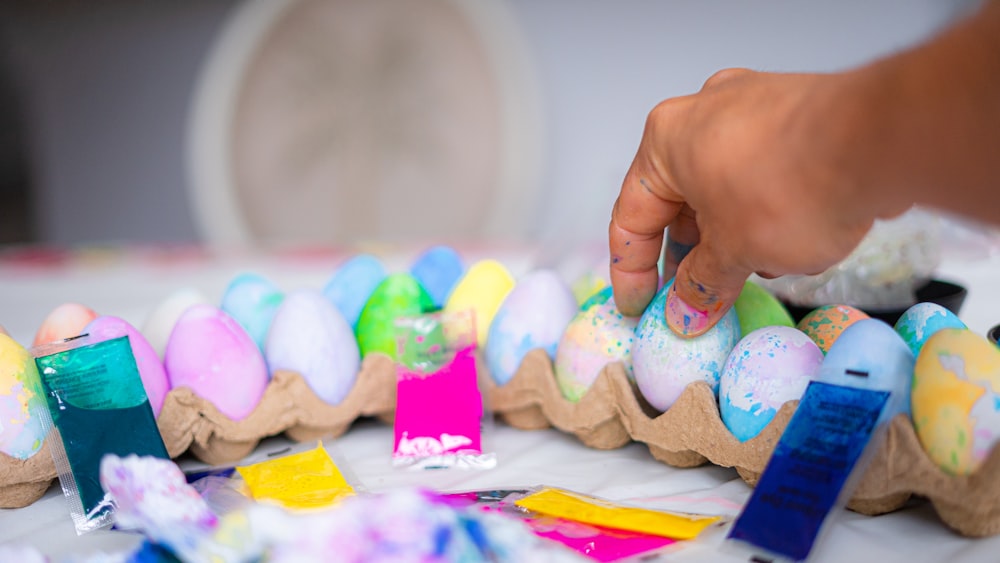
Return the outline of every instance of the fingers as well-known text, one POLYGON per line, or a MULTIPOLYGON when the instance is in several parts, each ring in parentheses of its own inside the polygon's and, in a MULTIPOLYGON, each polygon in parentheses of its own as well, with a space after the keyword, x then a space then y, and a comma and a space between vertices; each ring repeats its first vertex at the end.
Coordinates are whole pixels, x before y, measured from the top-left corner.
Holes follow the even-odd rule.
POLYGON ((668 325, 677 334, 684 337, 694 337, 705 333, 716 324, 735 302, 751 272, 734 265, 732 261, 725 260, 709 243, 704 242, 694 247, 681 263, 673 284, 669 290, 665 311, 665 317, 668 325))
POLYGON ((663 256, 662 275, 662 280, 668 280, 674 277, 681 262, 700 240, 700 233, 697 225, 695 213, 686 203, 667 230, 663 256))
POLYGON ((663 188, 655 173, 642 173, 641 170, 652 171, 638 164, 643 151, 640 146, 640 155, 627 174, 618 199, 615 204, 609 229, 609 243, 611 259, 610 276, 616 306, 624 316, 640 316, 657 291, 659 283, 657 267, 665 228, 678 214, 681 204, 665 200, 658 193, 657 188, 663 188))

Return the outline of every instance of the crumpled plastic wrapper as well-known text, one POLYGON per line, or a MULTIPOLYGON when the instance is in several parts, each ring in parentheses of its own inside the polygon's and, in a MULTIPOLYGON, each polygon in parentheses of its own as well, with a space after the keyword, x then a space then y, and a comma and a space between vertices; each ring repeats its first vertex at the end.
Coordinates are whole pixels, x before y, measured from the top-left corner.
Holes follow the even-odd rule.
POLYGON ((914 208, 895 219, 877 221, 856 249, 845 259, 821 274, 785 276, 773 280, 759 279, 755 277, 754 281, 765 287, 785 302, 805 307, 833 304, 844 304, 868 310, 885 310, 906 308, 916 303, 916 290, 930 281, 942 258, 942 240, 943 218, 924 210, 914 208))

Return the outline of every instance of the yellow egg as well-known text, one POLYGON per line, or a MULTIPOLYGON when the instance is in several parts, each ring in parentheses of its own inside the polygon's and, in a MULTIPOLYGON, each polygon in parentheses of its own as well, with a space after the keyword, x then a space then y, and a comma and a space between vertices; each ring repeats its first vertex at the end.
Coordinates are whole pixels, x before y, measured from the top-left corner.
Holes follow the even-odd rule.
POLYGON ((915 366, 911 399, 911 407, 914 425, 921 443, 930 458, 946 472, 957 475, 964 475, 974 472, 984 460, 1000 436, 1000 350, 981 336, 967 329, 948 328, 940 330, 931 336, 922 347, 915 366))
POLYGON ((478 345, 484 347, 489 328, 496 313, 503 301, 513 288, 515 284, 514 278, 502 264, 494 260, 488 259, 473 264, 453 289, 444 307, 445 312, 452 313, 467 310, 474 310, 478 345))
POLYGON ((26 349, 5 334, 0 334, 0 452, 18 459, 25 459, 36 453, 41 447, 45 436, 45 432, 40 419, 42 409, 46 408, 39 386, 39 380, 34 359, 26 349))

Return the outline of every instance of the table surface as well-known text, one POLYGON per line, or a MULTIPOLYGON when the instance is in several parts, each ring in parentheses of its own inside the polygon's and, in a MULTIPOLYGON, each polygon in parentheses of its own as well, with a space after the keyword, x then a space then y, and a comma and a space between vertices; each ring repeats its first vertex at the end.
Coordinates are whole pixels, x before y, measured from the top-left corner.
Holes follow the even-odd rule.
MULTIPOLYGON (((736 516, 751 491, 732 469, 709 466, 678 470, 655 460, 644 445, 636 442, 615 450, 601 451, 586 447, 574 437, 555 430, 521 431, 499 423, 492 428, 486 445, 498 453, 498 467, 487 471, 463 470, 414 471, 391 467, 391 427, 375 420, 361 419, 344 435, 324 442, 364 488, 374 492, 415 485, 450 491, 550 485, 643 505, 736 516)), ((389 271, 403 271, 414 255, 373 247, 344 251, 300 251, 275 255, 216 255, 197 249, 91 249, 69 253, 32 249, 0 255, 0 322, 15 339, 27 345, 45 316, 57 305, 71 301, 84 303, 100 313, 119 316, 139 327, 154 306, 178 289, 195 287, 217 302, 228 283, 239 272, 254 271, 269 277, 284 291, 306 286, 320 288, 347 254, 368 250, 382 257, 389 271)), ((960 537, 943 525, 927 502, 915 500, 899 511, 872 518, 844 510, 835 512, 811 560, 827 562, 860 561, 995 561, 1000 559, 1000 538, 972 539, 960 537)), ((0 510, 0 544, 31 545, 57 561, 71 556, 128 551, 142 540, 129 533, 104 530, 77 537, 57 481, 40 501, 19 510, 0 510)), ((939 277, 965 285, 970 292, 960 316, 979 335, 1000 321, 1000 253, 991 251, 941 264, 939 277)), ((470 247, 461 251, 467 263, 485 257, 500 259, 516 276, 538 266, 553 267, 553 253, 526 252, 524 248, 470 247)), ((681 543, 662 556, 668 561, 746 561, 718 550, 728 528, 724 525, 710 530, 694 541, 681 543)), ((598 250, 560 262, 561 273, 572 275, 605 259, 598 250)), ((285 437, 264 439, 250 460, 290 445, 285 437)), ((183 467, 199 467, 199 461, 185 455, 178 460, 183 467)))

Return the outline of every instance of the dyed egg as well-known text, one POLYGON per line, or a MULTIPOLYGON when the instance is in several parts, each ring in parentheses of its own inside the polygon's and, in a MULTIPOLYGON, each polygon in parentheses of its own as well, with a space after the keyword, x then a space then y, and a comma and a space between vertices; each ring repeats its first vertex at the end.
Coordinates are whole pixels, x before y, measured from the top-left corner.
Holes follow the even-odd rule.
POLYGON ((360 354, 352 328, 337 308, 317 290, 299 290, 287 295, 274 317, 266 343, 265 355, 270 371, 287 370, 299 373, 318 397, 332 405, 340 404, 353 386, 360 368, 360 354))
POLYGON ((719 390, 719 401, 721 418, 728 429, 741 442, 757 436, 771 421, 785 402, 800 399, 810 380, 817 375, 824 358, 823 353, 811 339, 799 330, 788 326, 774 326, 760 328, 744 336, 729 355, 720 377, 719 390))
POLYGON ((809 336, 826 355, 832 345, 845 329, 858 321, 870 318, 866 313, 856 308, 846 305, 828 305, 817 308, 809 313, 798 322, 797 328, 809 336))
POLYGON ((489 328, 498 309, 515 284, 513 277, 503 265, 494 260, 482 260, 472 265, 454 288, 446 303, 444 310, 450 313, 470 309, 474 311, 478 345, 483 348, 487 338, 489 328))
POLYGON ((984 338, 969 330, 946 328, 935 333, 925 342, 917 360, 913 379, 912 400, 913 421, 919 440, 930 458, 943 470, 953 475, 967 475, 974 472, 983 462, 1000 436, 1000 350, 984 338))
POLYGON ((666 299, 672 280, 661 288, 642 316, 637 327, 632 359, 635 380, 640 391, 650 405, 665 412, 679 397, 688 384, 695 381, 706 381, 717 394, 721 372, 729 354, 740 339, 739 322, 735 311, 731 308, 715 326, 702 335, 692 338, 680 338, 667 326, 664 314, 666 299))
POLYGON ((128 336, 130 345, 142 383, 154 414, 157 418, 161 411, 169 386, 165 370, 159 356, 143 335, 129 323, 117 317, 109 316, 100 316, 87 325, 86 332, 99 341, 115 338, 124 335, 128 336))
POLYGON ((177 321, 166 346, 164 364, 171 388, 186 386, 215 405, 221 413, 234 420, 241 420, 250 414, 260 401, 268 382, 268 371, 261 351, 242 325, 223 311, 210 305, 194 305, 186 310, 177 321))
POLYGON ((224 293, 220 305, 220 309, 239 323, 247 332, 261 351, 263 351, 267 333, 274 315, 283 300, 283 293, 272 283, 260 275, 251 273, 246 273, 238 276, 231 281, 224 293))
POLYGON ((323 295, 333 304, 352 327, 356 326, 361 313, 366 303, 378 285, 385 279, 387 274, 381 262, 374 256, 367 254, 361 254, 350 259, 340 266, 322 290, 323 295))
POLYGON ((160 358, 164 357, 165 349, 171 333, 177 321, 185 310, 194 305, 203 304, 210 304, 209 298, 197 289, 185 288, 172 293, 153 310, 142 325, 141 332, 160 358))
POLYGON ((581 306, 590 298, 609 285, 606 279, 592 272, 587 272, 582 275, 573 282, 571 286, 573 294, 577 301, 581 306))
POLYGON ((782 303, 772 294, 762 287, 748 280, 744 286, 734 305, 741 328, 741 334, 747 335, 760 328, 774 326, 796 327, 796 325, 791 315, 782 303))
POLYGON ((40 387, 40 382, 34 358, 25 348, 5 334, 0 334, 0 452, 17 459, 26 459, 37 453, 42 446, 46 433, 41 420, 42 413, 47 408, 40 387))
POLYGON ((417 258, 411 267, 410 272, 427 291, 436 307, 443 308, 452 290, 461 278, 464 272, 464 267, 460 257, 454 249, 446 246, 436 246, 429 249, 417 258))
POLYGON ((414 277, 407 273, 396 273, 388 276, 377 286, 365 305, 359 317, 355 332, 359 347, 362 356, 375 352, 383 353, 396 360, 397 354, 396 331, 395 321, 399 318, 416 316, 436 309, 429 295, 414 277))
POLYGON ((506 297, 495 315, 488 334, 485 356, 491 375, 498 385, 504 385, 512 378, 527 353, 536 348, 544 349, 550 358, 555 358, 557 346, 567 326, 576 314, 578 309, 577 303, 568 286, 551 270, 539 270, 524 276, 506 297))
POLYGON ((64 303, 52 310, 40 326, 34 338, 32 347, 69 338, 82 334, 87 324, 98 316, 92 309, 77 303, 64 303))
POLYGON ((902 338, 886 323, 877 319, 862 319, 844 330, 827 352, 817 379, 824 382, 844 386, 875 390, 890 391, 892 395, 883 411, 881 419, 886 420, 898 414, 908 414, 910 410, 910 394, 915 358, 902 338))
POLYGON ((615 362, 622 362, 630 379, 632 378, 632 367, 631 356, 635 329, 638 319, 621 315, 614 303, 612 288, 607 287, 585 302, 566 328, 557 348, 554 368, 556 380, 563 396, 573 402, 580 400, 606 365, 615 362))
POLYGON ((926 302, 916 304, 905 311, 896 322, 894 328, 900 335, 910 348, 915 357, 919 355, 921 349, 928 338, 941 329, 950 328, 966 329, 968 327, 954 313, 940 305, 934 303, 926 302))

